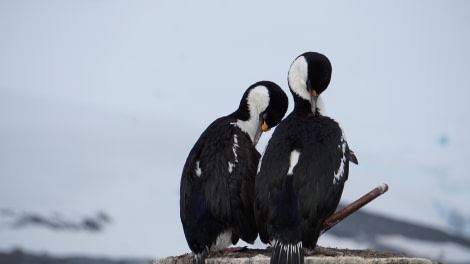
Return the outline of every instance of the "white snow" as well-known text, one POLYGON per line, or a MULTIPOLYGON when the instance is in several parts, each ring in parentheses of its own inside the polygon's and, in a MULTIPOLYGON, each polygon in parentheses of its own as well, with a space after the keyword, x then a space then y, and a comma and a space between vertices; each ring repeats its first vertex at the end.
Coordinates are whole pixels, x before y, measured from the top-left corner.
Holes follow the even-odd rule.
POLYGON ((402 252, 407 252, 410 256, 424 257, 428 258, 432 260, 442 260, 444 259, 448 262, 457 262, 466 261, 470 260, 470 252, 469 248, 450 242, 433 242, 414 239, 406 238, 402 236, 396 235, 391 236, 381 236, 378 240, 385 245, 391 246, 398 249, 402 252))

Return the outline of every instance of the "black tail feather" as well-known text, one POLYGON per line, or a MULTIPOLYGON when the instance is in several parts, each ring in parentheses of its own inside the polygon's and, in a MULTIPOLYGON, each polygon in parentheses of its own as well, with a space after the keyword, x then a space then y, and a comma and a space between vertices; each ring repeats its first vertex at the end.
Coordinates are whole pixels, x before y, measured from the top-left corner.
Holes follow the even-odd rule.
POLYGON ((348 152, 349 160, 349 161, 357 165, 358 165, 358 160, 354 153, 350 148, 348 152))
POLYGON ((283 242, 276 240, 274 244, 272 255, 270 260, 270 264, 304 264, 304 256, 303 254, 302 243, 300 242, 296 244, 283 243, 283 242))

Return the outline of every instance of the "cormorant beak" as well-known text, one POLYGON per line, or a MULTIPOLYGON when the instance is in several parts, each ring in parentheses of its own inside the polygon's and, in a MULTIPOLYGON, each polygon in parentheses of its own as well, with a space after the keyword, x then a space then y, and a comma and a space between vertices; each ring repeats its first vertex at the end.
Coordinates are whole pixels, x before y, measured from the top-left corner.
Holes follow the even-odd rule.
POLYGON ((311 99, 310 98, 311 104, 311 111, 313 115, 315 115, 317 111, 317 106, 316 108, 317 103, 317 99, 319 95, 319 93, 314 89, 312 87, 310 80, 308 80, 307 83, 307 89, 310 93, 311 99))
POLYGON ((254 146, 256 146, 261 136, 263 131, 261 127, 262 126, 259 126, 254 137, 252 144, 254 146))
POLYGON ((266 132, 270 130, 270 128, 265 119, 267 115, 265 112, 264 114, 260 115, 258 128, 255 135, 253 142, 253 146, 256 146, 263 132, 266 132))
POLYGON ((260 123, 262 123, 261 128, 262 131, 265 132, 269 131, 271 129, 268 124, 267 125, 266 119, 268 115, 267 113, 262 113, 264 114, 260 115, 260 123))
POLYGON ((262 131, 265 132, 269 131, 271 128, 267 125, 266 121, 263 121, 263 123, 261 127, 262 131))
POLYGON ((317 101, 319 94, 314 90, 312 90, 311 95, 311 110, 314 115, 315 115, 317 111, 317 106, 316 108, 317 102, 317 101))

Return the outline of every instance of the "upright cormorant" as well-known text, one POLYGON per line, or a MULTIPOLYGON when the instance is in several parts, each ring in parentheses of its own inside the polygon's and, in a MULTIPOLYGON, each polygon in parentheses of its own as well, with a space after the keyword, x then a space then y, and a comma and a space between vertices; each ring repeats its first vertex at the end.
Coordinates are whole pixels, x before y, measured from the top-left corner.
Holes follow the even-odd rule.
POLYGON ((295 59, 290 68, 288 75, 288 82, 295 104, 293 112, 280 123, 269 141, 261 161, 255 185, 255 217, 261 241, 265 243, 270 243, 274 248, 270 263, 303 263, 303 247, 310 251, 315 248, 324 220, 335 212, 341 197, 344 184, 348 177, 349 165, 350 161, 357 164, 357 160, 354 154, 349 148, 342 129, 336 121, 324 115, 323 110, 320 106, 320 95, 329 85, 332 69, 330 62, 326 56, 313 52, 306 52, 295 59))

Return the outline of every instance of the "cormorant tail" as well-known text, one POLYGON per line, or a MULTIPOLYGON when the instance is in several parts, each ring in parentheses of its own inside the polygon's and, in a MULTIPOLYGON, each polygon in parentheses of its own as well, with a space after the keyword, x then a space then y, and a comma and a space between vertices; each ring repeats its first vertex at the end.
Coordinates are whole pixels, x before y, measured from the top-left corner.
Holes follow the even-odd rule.
POLYGON ((208 253, 208 250, 204 250, 203 252, 199 253, 195 253, 194 257, 193 264, 205 264, 205 260, 208 253))
POLYGON ((302 242, 296 244, 290 243, 284 243, 278 240, 276 240, 274 244, 272 255, 270 260, 270 264, 304 264, 304 257, 303 253, 302 242))

